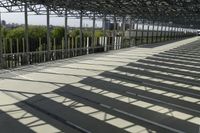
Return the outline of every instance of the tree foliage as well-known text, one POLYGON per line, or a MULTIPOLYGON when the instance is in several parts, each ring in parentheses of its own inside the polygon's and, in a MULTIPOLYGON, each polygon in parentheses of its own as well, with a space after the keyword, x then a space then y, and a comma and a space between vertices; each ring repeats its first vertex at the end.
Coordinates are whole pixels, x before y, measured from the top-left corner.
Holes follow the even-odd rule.
MULTIPOLYGON (((28 31, 29 41, 29 45, 30 51, 40 50, 40 51, 45 49, 46 48, 47 38, 47 28, 44 26, 29 26, 28 31)), ((23 26, 12 29, 2 27, 1 33, 2 31, 3 38, 7 38, 9 40, 11 39, 12 40, 13 48, 17 49, 16 48, 16 40, 18 40, 20 47, 20 51, 24 50, 22 49, 24 41, 25 35, 25 31, 24 26, 23 26)), ((53 40, 56 44, 57 46, 55 47, 62 47, 63 40, 65 33, 64 27, 53 27, 51 30, 51 41, 53 40)), ((67 37, 77 38, 80 38, 80 29, 69 29, 67 37)), ((90 28, 88 28, 83 30, 83 37, 92 37, 92 29, 90 28)), ((103 34, 102 30, 96 30, 95 33, 95 37, 99 37, 103 36, 103 34)), ((9 41, 6 41, 5 47, 8 48, 9 48, 10 44, 9 41)), ((16 52, 15 50, 14 52, 16 52)), ((79 39, 78 40, 79 42, 79 39)))
POLYGON ((97 30, 95 33, 95 37, 99 37, 103 36, 103 32, 101 30, 97 30))
POLYGON ((7 35, 5 36, 8 38, 15 39, 19 38, 23 38, 25 33, 24 30, 24 28, 23 27, 19 27, 8 31, 7 35))
POLYGON ((47 30, 45 27, 39 26, 33 26, 29 28, 29 38, 34 39, 42 38, 46 38, 47 30))
MULTIPOLYGON (((47 31, 45 27, 37 26, 30 26, 28 30, 28 32, 29 38, 33 39, 44 38, 46 37, 46 33, 47 31)), ((25 31, 23 27, 17 27, 19 28, 12 29, 7 31, 6 36, 8 38, 16 39, 17 38, 19 39, 24 38, 25 34, 25 31)))
POLYGON ((65 31, 63 27, 56 27, 52 29, 51 34, 52 39, 53 38, 62 39, 64 37, 65 31))
POLYGON ((71 30, 69 33, 70 37, 75 37, 80 36, 80 30, 76 29, 77 30, 71 30))

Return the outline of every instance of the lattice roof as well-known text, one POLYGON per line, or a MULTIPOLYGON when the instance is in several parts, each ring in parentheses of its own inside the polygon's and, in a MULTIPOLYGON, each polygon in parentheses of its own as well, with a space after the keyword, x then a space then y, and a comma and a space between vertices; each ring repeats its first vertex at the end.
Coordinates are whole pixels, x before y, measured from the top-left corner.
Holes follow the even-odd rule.
POLYGON ((61 15, 65 14, 65 10, 67 10, 69 14, 74 15, 78 15, 82 11, 85 15, 89 15, 91 13, 95 13, 99 15, 103 15, 105 14, 111 16, 113 15, 121 17, 124 16, 131 17, 135 19, 144 19, 150 21, 166 22, 167 23, 171 22, 175 25, 188 26, 186 27, 200 28, 200 0, 0 0, 0 7, 4 7, 10 12, 19 12, 23 11, 24 3, 27 2, 30 11, 36 12, 37 14, 41 14, 45 13, 45 8, 48 7, 50 8, 52 12, 56 13, 57 15, 61 15))

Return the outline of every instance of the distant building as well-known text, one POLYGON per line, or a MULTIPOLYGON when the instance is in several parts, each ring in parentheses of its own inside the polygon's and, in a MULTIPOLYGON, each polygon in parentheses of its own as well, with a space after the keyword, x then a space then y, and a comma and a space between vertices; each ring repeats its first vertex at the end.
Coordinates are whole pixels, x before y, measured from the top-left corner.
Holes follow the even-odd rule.
POLYGON ((1 26, 6 26, 6 21, 4 20, 2 20, 1 24, 3 25, 1 26))
MULTIPOLYGON (((111 21, 107 19, 106 19, 105 25, 103 24, 103 29, 109 30, 110 29, 110 23, 111 23, 111 21)), ((104 22, 103 23, 104 23, 104 22)))
MULTIPOLYGON (((114 30, 114 24, 114 23, 109 20, 106 20, 105 26, 103 23, 103 28, 105 28, 107 30, 114 30)), ((130 24, 126 23, 125 26, 125 30, 131 30, 129 29, 133 30, 134 28, 134 23, 131 27, 130 24)), ((119 23, 116 24, 116 29, 115 30, 118 30, 122 28, 122 22, 121 24, 119 23)))
MULTIPOLYGON (((103 28, 105 28, 107 30, 114 30, 114 23, 107 19, 105 25, 103 23, 103 28)), ((116 27, 116 31, 119 27, 119 24, 117 22, 116 27)))
POLYGON ((7 28, 14 29, 12 28, 16 28, 20 26, 22 26, 16 23, 10 23, 6 24, 8 23, 4 20, 2 20, 1 23, 1 25, 7 28))

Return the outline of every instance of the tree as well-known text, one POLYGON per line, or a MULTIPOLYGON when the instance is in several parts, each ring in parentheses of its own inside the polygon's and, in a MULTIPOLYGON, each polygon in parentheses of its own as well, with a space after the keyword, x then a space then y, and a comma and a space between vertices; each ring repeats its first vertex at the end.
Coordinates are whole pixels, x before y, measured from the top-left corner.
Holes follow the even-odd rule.
POLYGON ((62 27, 58 27, 54 28, 51 32, 51 34, 52 38, 61 39, 64 37, 65 33, 64 28, 62 27))
POLYGON ((24 28, 23 27, 19 27, 8 31, 7 35, 5 36, 8 38, 15 39, 19 38, 23 38, 25 33, 24 30, 24 28))
POLYGON ((102 37, 103 36, 103 32, 101 30, 97 30, 95 33, 95 37, 102 37))
POLYGON ((88 30, 83 32, 84 37, 91 37, 92 36, 92 32, 88 30))
POLYGON ((5 27, 2 27, 1 31, 2 33, 2 37, 6 37, 9 31, 9 29, 5 27))
POLYGON ((47 30, 45 27, 39 26, 32 26, 30 27, 29 28, 29 38, 33 39, 37 39, 42 38, 42 39, 46 38, 47 30))
POLYGON ((80 30, 76 29, 75 30, 71 30, 69 34, 71 38, 72 37, 76 37, 80 35, 80 30))

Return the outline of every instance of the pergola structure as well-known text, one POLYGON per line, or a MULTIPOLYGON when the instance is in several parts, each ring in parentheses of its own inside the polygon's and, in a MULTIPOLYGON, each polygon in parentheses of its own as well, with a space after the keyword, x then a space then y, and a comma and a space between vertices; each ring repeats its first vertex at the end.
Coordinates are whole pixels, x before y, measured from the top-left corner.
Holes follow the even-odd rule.
POLYGON ((52 11, 58 15, 65 15, 67 9, 68 14, 73 15, 80 15, 81 12, 86 15, 89 15, 94 13, 100 15, 114 15, 122 17, 127 16, 137 19, 137 18, 152 21, 152 20, 162 22, 171 22, 177 25, 182 25, 186 27, 190 27, 199 28, 200 26, 199 21, 200 23, 200 10, 199 8, 200 4, 198 0, 153 0, 155 1, 143 0, 113 0, 110 1, 106 0, 95 0, 91 1, 87 0, 2 0, 0 3, 0 7, 4 7, 10 12, 21 12, 25 11, 25 4, 29 10, 37 13, 38 14, 44 14, 47 8, 52 11))
MULTIPOLYGON (((24 133, 64 132, 77 133, 126 133, 130 132, 137 133, 152 132, 173 133, 200 133, 200 73, 200 51, 200 41, 198 37, 186 39, 184 38, 196 36, 195 31, 200 28, 200 4, 199 0, 0 0, 0 7, 6 8, 8 12, 23 12, 25 17, 25 34, 23 40, 23 50, 5 52, 5 39, 2 38, 0 28, 0 66, 0 99, 0 132, 11 133, 15 132, 24 133), (33 51, 29 48, 31 40, 29 33, 28 18, 29 12, 34 12, 38 15, 44 15, 47 19, 46 25, 45 49, 33 51), (50 15, 55 15, 64 17, 65 27, 65 34, 62 40, 62 49, 52 49, 52 44, 50 20, 50 15), (70 30, 68 27, 68 17, 75 17, 80 18, 80 34, 75 40, 80 47, 71 47, 71 38, 67 35, 70 30), (69 60, 56 61, 56 62, 30 66, 12 70, 1 70, 1 68, 11 68, 54 60, 56 53, 61 57, 55 59, 62 59, 87 54, 94 53, 100 45, 101 52, 124 48, 128 49, 82 57, 69 60), (93 27, 90 29, 92 34, 89 38, 85 39, 84 36, 83 17, 89 17, 93 22, 93 27), (103 20, 103 26, 101 38, 95 38, 97 17, 103 20), (114 26, 113 30, 107 30, 105 27, 107 19, 111 20, 114 26), (132 46, 137 46, 138 38, 141 44, 149 44, 139 47, 129 48, 132 46), (131 26, 135 25, 135 29, 130 28, 126 30, 127 22, 131 26), (122 25, 119 30, 117 27, 120 18, 122 25), (116 45, 116 40, 120 40, 121 46, 116 45), (102 44, 97 46, 97 40, 101 40, 102 44), (90 43, 86 48, 85 46, 85 40, 90 43), (129 39, 126 46, 125 38, 125 36, 129 39), (163 41, 171 41, 164 43, 159 43, 163 41), (143 28, 139 30, 139 25, 143 28), (132 39, 136 42, 132 44, 132 39), (175 43, 171 43, 174 39, 175 43), (147 29, 143 27, 148 26, 147 29)), ((10 48, 13 43, 6 43, 10 48)))
MULTIPOLYGON (((116 22, 116 17, 122 18, 122 24, 129 20, 130 23, 136 22, 153 24, 153 29, 155 24, 162 26, 168 26, 172 28, 167 30, 177 31, 181 30, 180 28, 200 29, 200 10, 199 8, 200 4, 198 0, 0 0, 0 7, 6 8, 8 12, 24 12, 25 16, 25 36, 26 52, 29 52, 28 27, 28 12, 34 12, 39 15, 47 15, 47 51, 50 51, 50 16, 52 14, 65 17, 65 41, 64 48, 67 49, 67 36, 68 31, 67 26, 68 25, 67 21, 68 17, 73 16, 80 17, 80 43, 82 43, 82 30, 83 16, 90 17, 93 21, 93 43, 94 45, 95 24, 96 16, 104 19, 109 18, 116 22)), ((0 51, 0 55, 2 58, 2 47, 0 51)), ((160 29, 164 30, 163 27, 160 29)), ((143 28, 144 31, 144 25, 143 28)))

